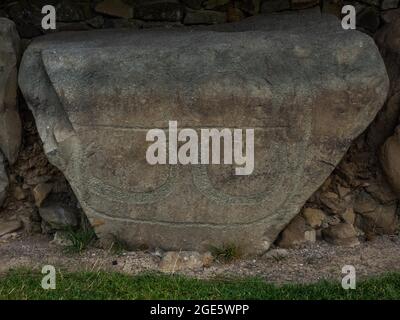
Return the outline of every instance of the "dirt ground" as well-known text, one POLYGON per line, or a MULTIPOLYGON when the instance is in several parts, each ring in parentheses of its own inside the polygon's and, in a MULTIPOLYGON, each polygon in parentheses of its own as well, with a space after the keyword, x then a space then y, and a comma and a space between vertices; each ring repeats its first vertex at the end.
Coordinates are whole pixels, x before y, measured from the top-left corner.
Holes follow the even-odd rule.
MULTIPOLYGON (((323 242, 319 242, 294 249, 274 251, 280 255, 272 256, 268 254, 261 257, 246 259, 238 259, 230 263, 215 262, 209 267, 194 271, 190 270, 181 271, 180 274, 202 278, 208 278, 236 276, 257 276, 274 283, 311 283, 324 279, 340 279, 344 276, 341 272, 344 265, 351 265, 355 267, 358 279, 393 271, 400 271, 400 236, 383 236, 351 248, 334 246, 323 242)), ((116 254, 106 250, 91 248, 80 254, 66 253, 65 248, 51 243, 49 237, 44 235, 28 236, 21 234, 15 234, 7 239, 0 239, 0 273, 4 273, 11 269, 21 267, 41 270, 44 265, 52 265, 66 271, 96 271, 100 270, 115 271, 133 274, 149 271, 157 271, 160 258, 157 252, 135 251, 116 254)))

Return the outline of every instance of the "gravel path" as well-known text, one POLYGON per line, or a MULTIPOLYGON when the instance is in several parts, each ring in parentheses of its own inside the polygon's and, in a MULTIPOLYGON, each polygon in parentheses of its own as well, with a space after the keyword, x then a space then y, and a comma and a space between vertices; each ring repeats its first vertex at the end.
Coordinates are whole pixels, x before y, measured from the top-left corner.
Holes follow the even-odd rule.
MULTIPOLYGON (((195 271, 187 270, 179 273, 200 278, 208 278, 234 276, 259 276, 270 282, 279 283, 291 282, 300 283, 311 283, 323 279, 341 279, 342 275, 341 270, 344 265, 353 265, 356 269, 358 279, 391 271, 400 271, 400 236, 388 237, 384 236, 368 242, 364 242, 359 246, 351 248, 333 246, 323 242, 313 244, 294 249, 272 251, 275 255, 267 254, 266 256, 250 259, 240 259, 228 264, 214 262, 210 267, 195 271)), ((61 247, 50 243, 48 237, 39 235, 35 236, 14 235, 14 239, 0 239, 0 273, 7 272, 10 268, 23 267, 40 269, 45 265, 50 264, 67 271, 88 270, 94 271, 103 270, 124 272, 130 274, 136 274, 146 271, 157 271, 160 258, 154 253, 141 251, 129 252, 117 255, 105 250, 92 248, 81 254, 69 254, 61 247)))

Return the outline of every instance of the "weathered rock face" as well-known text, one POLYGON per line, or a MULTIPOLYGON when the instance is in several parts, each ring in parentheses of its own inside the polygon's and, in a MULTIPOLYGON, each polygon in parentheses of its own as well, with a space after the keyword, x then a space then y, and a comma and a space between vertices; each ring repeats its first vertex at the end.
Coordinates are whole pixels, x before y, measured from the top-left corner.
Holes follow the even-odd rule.
POLYGON ((287 223, 297 214, 304 203, 323 182, 337 164, 353 139, 361 133, 372 120, 385 100, 388 88, 388 80, 384 65, 372 39, 358 32, 342 30, 338 21, 333 17, 312 16, 299 18, 279 16, 279 19, 258 17, 236 27, 218 28, 218 32, 206 30, 176 31, 106 31, 51 35, 35 41, 25 53, 20 72, 20 87, 35 117, 45 150, 51 162, 64 172, 99 237, 112 234, 132 245, 144 244, 168 249, 203 250, 212 245, 235 244, 250 253, 261 252, 267 249, 287 223), (180 128, 255 128, 255 168, 250 176, 236 176, 232 165, 149 165, 146 160, 146 132, 153 128, 167 128, 169 120, 177 120, 180 128))
POLYGON ((21 124, 17 108, 17 67, 19 51, 19 37, 14 23, 8 19, 0 18, 0 149, 11 164, 16 160, 21 141, 21 124))
POLYGON ((398 19, 389 24, 377 34, 377 42, 380 46, 388 71, 391 80, 390 91, 387 103, 377 119, 373 124, 383 132, 380 142, 386 141, 381 149, 380 156, 381 163, 389 182, 395 191, 400 200, 400 126, 398 126, 393 135, 388 138, 389 135, 393 133, 393 129, 400 124, 400 37, 400 17, 398 19))
POLYGON ((4 158, 2 154, 0 154, 0 206, 2 205, 6 197, 8 185, 9 185, 9 181, 5 168, 4 158))
POLYGON ((394 129, 397 125, 400 114, 400 43, 400 18, 388 24, 375 35, 375 39, 382 55, 387 69, 390 81, 390 89, 387 101, 376 119, 368 130, 368 143, 375 149, 381 146, 389 136, 393 134, 394 129))

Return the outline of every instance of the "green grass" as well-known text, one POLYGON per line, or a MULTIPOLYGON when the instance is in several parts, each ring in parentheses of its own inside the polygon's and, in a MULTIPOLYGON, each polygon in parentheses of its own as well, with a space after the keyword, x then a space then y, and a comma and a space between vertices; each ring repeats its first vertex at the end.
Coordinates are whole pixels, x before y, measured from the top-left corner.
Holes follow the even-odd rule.
POLYGON ((66 231, 66 235, 67 239, 71 242, 71 245, 69 245, 65 248, 68 253, 81 253, 93 242, 95 238, 95 234, 93 230, 91 228, 83 229, 84 228, 76 230, 70 229, 66 231))
POLYGON ((389 274, 359 282, 355 290, 343 290, 340 283, 326 282, 309 285, 291 285, 277 286, 269 284, 259 278, 200 280, 179 276, 170 276, 158 274, 145 274, 137 276, 132 276, 116 273, 107 273, 103 272, 95 273, 86 272, 70 273, 57 272, 57 288, 53 290, 43 290, 40 285, 43 275, 39 272, 17 270, 0 277, 0 299, 114 299, 400 299, 400 273, 389 274))
POLYGON ((210 251, 216 261, 227 263, 234 261, 236 259, 240 258, 242 255, 240 248, 234 245, 230 245, 228 244, 221 247, 210 246, 210 251))

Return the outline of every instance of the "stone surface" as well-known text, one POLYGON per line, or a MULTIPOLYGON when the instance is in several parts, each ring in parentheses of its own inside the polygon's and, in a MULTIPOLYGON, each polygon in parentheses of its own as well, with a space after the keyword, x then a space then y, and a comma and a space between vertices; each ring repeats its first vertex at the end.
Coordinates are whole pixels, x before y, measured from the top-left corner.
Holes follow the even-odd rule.
MULTIPOLYGON (((310 227, 307 226, 305 219, 301 216, 296 216, 283 231, 279 237, 277 241, 277 246, 284 248, 288 248, 307 242, 313 236, 307 231, 310 231, 310 227)), ((316 230, 311 230, 314 231, 316 230)))
POLYGON ((344 5, 342 0, 323 0, 322 3, 322 7, 321 9, 323 13, 332 14, 338 17, 341 17, 341 10, 344 5))
POLYGON ((62 229, 66 228, 75 227, 78 225, 77 214, 74 210, 62 204, 50 202, 46 204, 39 208, 39 212, 40 216, 45 222, 49 224, 51 228, 58 229, 62 229))
POLYGON ((69 246, 73 245, 73 244, 67 233, 63 231, 56 231, 54 235, 53 240, 49 243, 51 243, 58 246, 69 246))
POLYGON ((121 0, 104 0, 97 4, 95 8, 96 12, 102 13, 105 14, 116 17, 130 19, 128 18, 133 18, 133 7, 125 3, 121 0))
POLYGON ((175 0, 140 0, 135 2, 134 13, 134 18, 139 19, 153 21, 180 21, 183 16, 183 9, 179 1, 175 0))
POLYGON ((257 14, 260 10, 260 4, 261 0, 243 0, 237 3, 238 8, 249 14, 253 15, 257 14))
POLYGON ((353 225, 355 222, 356 216, 354 210, 352 208, 348 208, 340 215, 343 220, 347 223, 353 225))
POLYGON ((229 4, 230 0, 207 0, 203 2, 206 9, 214 9, 225 6, 229 4))
POLYGON ((399 7, 400 1, 398 0, 382 0, 381 3, 381 9, 383 10, 394 9, 399 7))
POLYGON ((380 158, 383 169, 387 177, 388 181, 396 193, 397 196, 400 200, 400 125, 396 130, 394 135, 387 139, 382 148, 380 154, 380 158))
POLYGON ((53 186, 51 183, 40 183, 42 184, 38 184, 32 191, 35 201, 36 206, 39 207, 41 206, 43 202, 47 197, 52 190, 53 186))
POLYGON ((358 213, 363 213, 372 212, 377 208, 378 204, 371 195, 366 192, 362 191, 358 193, 355 199, 354 207, 354 211, 358 213))
POLYGON ((385 133, 378 142, 382 142, 387 138, 381 149, 380 156, 380 162, 391 186, 400 199, 400 127, 397 127, 393 135, 394 128, 399 124, 400 108, 400 17, 386 26, 377 33, 375 38, 386 64, 390 80, 390 90, 387 102, 383 109, 379 114, 377 118, 374 122, 374 132, 379 130, 385 133))
POLYGON ((366 190, 374 199, 383 204, 391 203, 395 202, 397 198, 391 187, 389 185, 385 178, 381 173, 377 178, 377 179, 371 182, 366 188, 366 190))
POLYGON ((351 246, 359 245, 359 241, 357 237, 357 233, 353 226, 349 224, 345 223, 339 223, 341 224, 334 225, 322 230, 322 234, 324 239, 328 242, 336 245, 351 246))
POLYGON ((6 197, 9 183, 9 179, 5 168, 4 158, 2 154, 0 152, 0 208, 3 203, 6 197))
POLYGON ((146 245, 171 250, 205 250, 210 246, 237 245, 247 253, 264 252, 299 211, 309 197, 326 179, 346 151, 351 141, 361 133, 372 120, 383 103, 388 89, 388 80, 383 63, 372 39, 356 31, 344 31, 335 16, 295 15, 272 17, 256 16, 239 23, 194 29, 190 31, 97 31, 51 35, 34 41, 25 53, 20 72, 20 87, 34 115, 48 159, 65 174, 99 237, 112 233, 132 246, 146 245), (255 169, 251 176, 235 176, 232 165, 189 166, 173 165, 151 166, 146 161, 145 154, 149 143, 145 139, 147 129, 168 127, 168 120, 177 120, 180 127, 255 128, 255 169))
POLYGON ((207 10, 192 10, 188 9, 187 11, 186 9, 186 14, 184 20, 184 24, 190 25, 195 24, 213 24, 222 23, 226 22, 227 18, 227 14, 223 12, 207 10))
POLYGON ((357 26, 363 28, 372 33, 376 32, 380 25, 380 13, 378 9, 374 7, 371 6, 366 8, 360 12, 357 16, 357 26))
POLYGON ((198 10, 202 8, 202 2, 205 2, 202 0, 183 0, 182 2, 188 7, 192 9, 198 10))
POLYGON ((264 258, 269 259, 273 259, 277 261, 279 261, 286 258, 289 254, 289 252, 287 249, 277 248, 276 249, 272 249, 267 251, 263 256, 264 258))
POLYGON ((262 12, 260 13, 270 13, 282 11, 291 9, 290 8, 290 1, 288 0, 268 0, 270 1, 266 1, 262 2, 260 11, 262 12))
POLYGON ((291 4, 292 8, 297 10, 300 9, 304 9, 313 7, 319 5, 319 0, 291 0, 291 4))
POLYGON ((345 201, 341 200, 337 194, 333 192, 328 191, 323 193, 320 196, 320 200, 323 205, 330 211, 334 214, 338 214, 342 212, 346 209, 346 205, 347 205, 345 201))
POLYGON ((159 264, 160 271, 168 273, 173 273, 177 271, 188 270, 197 270, 201 269, 210 265, 212 261, 212 255, 207 252, 201 255, 199 252, 189 251, 183 251, 177 252, 173 251, 169 251, 164 254, 159 264))
POLYGON ((305 208, 303 212, 303 215, 306 220, 306 221, 312 228, 316 228, 320 227, 325 219, 326 215, 325 215, 324 211, 323 211, 319 209, 309 208, 305 208))
POLYGON ((0 221, 0 237, 2 236, 13 232, 16 231, 22 227, 22 226, 21 222, 17 220, 12 220, 14 221, 0 221))
POLYGON ((386 24, 391 23, 400 18, 400 7, 399 9, 391 10, 386 11, 381 14, 382 19, 386 24))
POLYGON ((358 218, 357 224, 360 229, 366 233, 381 235, 386 234, 394 234, 398 228, 398 221, 397 204, 390 205, 382 205, 378 206, 375 210, 371 212, 367 212, 359 215, 359 220, 358 218))
POLYGON ((0 149, 10 163, 14 163, 17 157, 21 142, 21 123, 18 112, 17 105, 17 69, 18 59, 20 52, 20 40, 14 23, 8 19, 0 18, 0 149))

